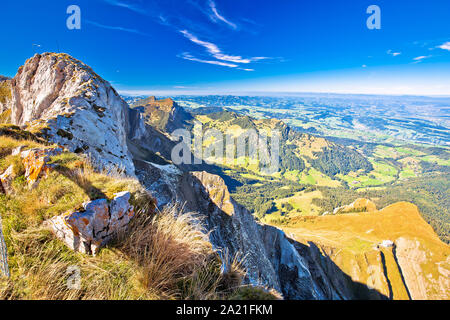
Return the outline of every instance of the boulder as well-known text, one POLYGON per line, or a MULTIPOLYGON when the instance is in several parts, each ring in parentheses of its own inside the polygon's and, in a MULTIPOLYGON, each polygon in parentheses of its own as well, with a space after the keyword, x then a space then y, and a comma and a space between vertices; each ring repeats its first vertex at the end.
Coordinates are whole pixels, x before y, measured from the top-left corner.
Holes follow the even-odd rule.
POLYGON ((56 236, 63 241, 72 250, 82 253, 96 255, 101 247, 107 244, 117 232, 124 230, 134 216, 135 212, 133 207, 129 202, 131 195, 128 191, 114 194, 114 198, 110 203, 105 199, 100 199, 87 202, 83 204, 83 209, 79 211, 70 212, 64 215, 54 217, 47 222, 56 236))
POLYGON ((45 149, 37 148, 32 149, 21 152, 21 155, 26 172, 25 171, 25 176, 30 187, 35 186, 37 182, 42 176, 46 176, 50 170, 52 166, 47 164, 51 156, 55 156, 61 154, 63 150, 60 148, 47 148, 45 149))
POLYGON ((10 165, 5 171, 1 176, 0 174, 0 193, 8 194, 12 194, 14 191, 12 187, 12 182, 15 177, 13 167, 13 165, 10 165))
POLYGON ((12 150, 12 154, 10 155, 14 156, 19 155, 22 151, 25 146, 19 146, 17 147, 12 150))

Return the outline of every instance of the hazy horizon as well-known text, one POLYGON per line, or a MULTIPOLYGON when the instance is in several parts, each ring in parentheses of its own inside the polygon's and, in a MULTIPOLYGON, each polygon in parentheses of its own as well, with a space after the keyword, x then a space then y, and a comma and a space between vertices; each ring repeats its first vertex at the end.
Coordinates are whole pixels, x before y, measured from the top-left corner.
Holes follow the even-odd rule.
POLYGON ((0 14, 7 50, 0 50, 0 74, 14 76, 19 66, 36 53, 51 52, 65 52, 89 65, 120 92, 158 92, 168 94, 197 94, 247 92, 306 92, 352 94, 450 96, 450 25, 448 21, 450 1, 436 0, 432 6, 422 1, 375 1, 379 11, 379 29, 369 29, 368 24, 374 3, 368 0, 348 0, 345 4, 335 1, 308 2, 300 1, 276 2, 202 0, 176 1, 109 0, 77 1, 78 14, 75 18, 71 1, 39 2, 26 0, 5 3, 0 14), (68 26, 79 19, 79 26, 72 28, 68 26))

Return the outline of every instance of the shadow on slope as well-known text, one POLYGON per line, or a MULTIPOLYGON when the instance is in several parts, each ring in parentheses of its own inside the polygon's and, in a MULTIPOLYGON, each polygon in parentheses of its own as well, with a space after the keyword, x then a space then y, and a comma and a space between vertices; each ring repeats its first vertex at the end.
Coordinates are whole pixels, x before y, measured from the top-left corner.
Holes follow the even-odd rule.
POLYGON ((331 258, 321 252, 321 250, 312 242, 308 242, 308 245, 289 239, 303 258, 307 261, 308 267, 317 286, 319 287, 326 299, 365 300, 388 300, 389 298, 375 289, 371 288, 365 284, 355 281, 334 263, 331 258))

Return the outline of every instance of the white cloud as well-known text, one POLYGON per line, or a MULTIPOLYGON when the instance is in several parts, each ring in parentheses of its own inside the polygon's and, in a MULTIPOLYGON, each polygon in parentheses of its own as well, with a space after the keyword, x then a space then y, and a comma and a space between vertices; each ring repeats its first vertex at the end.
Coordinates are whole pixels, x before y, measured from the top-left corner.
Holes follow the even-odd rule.
POLYGON ((146 36, 148 36, 147 34, 143 33, 138 30, 121 27, 115 26, 104 25, 93 21, 88 20, 84 20, 89 24, 94 25, 94 26, 106 29, 113 30, 123 31, 125 32, 134 33, 146 36))
POLYGON ((128 9, 135 12, 146 15, 147 13, 145 10, 133 4, 129 3, 125 1, 113 0, 103 0, 107 3, 111 5, 119 7, 128 9))
POLYGON ((222 52, 221 51, 218 47, 218 46, 214 44, 209 42, 203 41, 199 39, 186 30, 181 30, 180 32, 188 39, 193 42, 207 49, 208 52, 214 55, 214 54, 218 54, 222 52))
POLYGON ((209 6, 212 12, 213 13, 209 16, 211 20, 215 22, 218 21, 218 20, 223 22, 233 29, 237 30, 237 26, 236 24, 231 22, 228 20, 218 12, 218 10, 214 1, 210 0, 209 2, 209 6))
POLYGON ((218 60, 230 62, 234 63, 249 64, 249 63, 267 59, 270 59, 267 57, 258 57, 244 58, 241 56, 223 54, 221 50, 216 44, 209 42, 203 41, 199 39, 188 31, 186 30, 179 31, 188 39, 192 42, 197 44, 205 48, 209 54, 218 60))
POLYGON ((198 62, 203 63, 216 65, 228 67, 233 68, 237 68, 238 66, 238 65, 230 63, 222 62, 223 61, 208 60, 200 59, 195 57, 188 53, 183 53, 183 54, 179 56, 183 59, 198 62))
POLYGON ((431 55, 427 55, 429 56, 419 56, 414 58, 413 60, 417 61, 418 62, 419 62, 423 60, 431 57, 431 55))
POLYGON ((450 42, 446 42, 441 45, 437 47, 440 48, 441 48, 441 49, 450 51, 450 42))
POLYGON ((388 50, 387 53, 387 54, 391 55, 395 57, 396 56, 401 55, 401 52, 393 52, 392 50, 388 50))
POLYGON ((193 61, 201 63, 216 65, 232 68, 234 68, 245 71, 254 71, 254 69, 247 68, 243 68, 239 67, 239 65, 227 62, 220 61, 214 60, 210 60, 200 59, 193 56, 189 53, 187 52, 182 53, 184 54, 179 55, 179 57, 186 60, 193 61))

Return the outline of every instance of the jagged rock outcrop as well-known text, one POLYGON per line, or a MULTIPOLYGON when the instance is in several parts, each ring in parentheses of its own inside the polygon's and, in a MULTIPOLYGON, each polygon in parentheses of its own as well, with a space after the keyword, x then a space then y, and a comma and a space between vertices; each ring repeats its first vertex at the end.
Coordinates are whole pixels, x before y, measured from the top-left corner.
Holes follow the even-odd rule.
MULTIPOLYGON (((399 239, 398 234, 407 234, 407 230, 417 231, 414 226, 420 225, 419 233, 426 229, 416 217, 402 212, 403 208, 376 211, 374 204, 362 198, 351 205, 338 209, 336 213, 349 213, 344 215, 330 215, 311 220, 293 230, 286 230, 289 237, 279 228, 258 223, 250 212, 233 200, 223 179, 216 175, 204 171, 191 172, 192 168, 186 165, 175 166, 170 163, 170 151, 177 142, 170 138, 169 133, 175 129, 188 126, 190 120, 173 101, 151 98, 131 110, 110 85, 82 63, 66 55, 48 53, 30 58, 10 82, 11 94, 3 108, 10 110, 13 123, 44 132, 48 139, 72 151, 90 155, 99 168, 122 167, 130 176, 135 174, 156 199, 160 207, 177 201, 187 211, 195 211, 209 236, 213 247, 232 256, 239 254, 243 256, 248 282, 276 289, 287 299, 335 299, 417 297, 446 297, 432 292, 438 287, 448 293, 448 248, 443 248, 435 235, 431 233, 418 247, 399 239), (423 257, 422 245, 431 250, 436 263, 428 268, 433 274, 417 273, 423 257), (398 229, 392 221, 413 222, 398 229), (392 246, 379 246, 386 238, 393 242, 392 246), (326 228, 314 229, 324 222, 326 228), (372 213, 354 213, 364 210, 372 213), (417 287, 408 283, 417 283, 417 287)), ((120 193, 110 203, 105 199, 94 200, 84 204, 83 209, 50 219, 48 223, 56 235, 75 251, 94 254, 113 237, 115 233, 125 228, 134 215, 129 193, 120 193)), ((47 171, 46 155, 29 151, 26 157, 29 169, 27 175, 31 183, 47 171)), ((316 165, 327 163, 339 150, 324 141, 310 139, 307 144, 311 154, 303 154, 311 158, 319 149, 327 152, 316 165)), ((294 140, 298 137, 286 127, 283 132, 294 140)), ((429 255, 425 261, 433 261, 429 255)))
POLYGON ((95 255, 99 250, 103 246, 118 232, 125 229, 135 214, 133 206, 129 202, 131 194, 125 191, 114 195, 114 199, 110 203, 105 199, 100 199, 87 202, 83 204, 83 210, 68 213, 64 215, 52 218, 47 223, 51 228, 56 236, 63 241, 70 248, 75 251, 95 255))
POLYGON ((398 202, 380 210, 369 212, 353 212, 345 214, 293 218, 283 229, 294 241, 297 248, 306 261, 309 269, 319 287, 327 296, 348 299, 449 299, 450 291, 450 247, 442 242, 431 227, 421 216, 417 206, 407 202, 398 202))
POLYGON ((107 82, 100 77, 89 67, 83 63, 65 54, 45 53, 37 54, 26 62, 11 81, 12 94, 5 107, 11 110, 11 120, 14 124, 22 126, 26 125, 34 130, 44 131, 49 140, 67 148, 73 152, 89 154, 96 166, 104 168, 116 167, 126 171, 127 175, 134 175, 134 168, 126 141, 128 105, 107 82))
POLYGON ((189 121, 193 120, 193 117, 182 108, 174 101, 170 98, 158 100, 153 96, 138 101, 134 103, 133 108, 138 110, 143 114, 144 120, 146 123, 161 131, 161 132, 170 133, 177 129, 184 128, 189 125, 189 121))
MULTIPOLYGON (((49 165, 48 163, 52 156, 56 156, 61 154, 63 150, 60 148, 35 148, 33 149, 27 150, 20 153, 25 169, 25 177, 27 180, 29 186, 32 187, 36 184, 41 177, 46 177, 52 168, 52 165, 49 165)), ((13 154, 18 151, 13 150, 13 154)))
POLYGON ((411 298, 415 300, 448 300, 450 293, 450 255, 448 255, 446 260, 438 262, 437 266, 432 264, 430 257, 433 253, 421 241, 402 237, 395 241, 395 248, 394 253, 400 270, 401 270, 403 279, 408 289, 411 298))
POLYGON ((310 241, 305 242, 307 243, 296 242, 295 246, 301 256, 305 259, 307 266, 313 277, 317 290, 328 299, 337 300, 384 300, 389 298, 388 281, 383 272, 382 257, 380 251, 373 251, 366 253, 356 253, 342 252, 342 250, 310 241), (351 272, 348 274, 341 269, 343 263, 349 263, 351 272))
POLYGON ((142 161, 136 161, 136 167, 139 178, 152 193, 160 206, 176 201, 184 205, 185 210, 198 212, 206 230, 210 235, 210 241, 217 250, 225 249, 231 255, 241 254, 245 256, 244 265, 247 270, 248 282, 255 284, 261 284, 273 288, 282 293, 286 299, 317 299, 326 298, 318 292, 304 260, 282 231, 274 227, 257 223, 252 214, 233 200, 224 181, 221 177, 205 172, 188 172, 182 171, 171 165, 162 166, 142 161))
MULTIPOLYGON (((29 188, 33 188, 37 184, 40 178, 46 177, 53 167, 49 162, 52 156, 56 156, 62 153, 62 148, 35 148, 24 151, 22 151, 23 145, 13 149, 11 156, 15 156, 20 155, 25 171, 25 177, 27 180, 29 188)), ((14 171, 14 166, 10 165, 0 177, 0 193, 11 194, 13 193, 12 181, 16 178, 14 171)))
POLYGON ((13 193, 12 182, 15 177, 14 172, 14 168, 11 164, 5 171, 1 176, 0 174, 0 193, 8 194, 12 194, 13 193))

